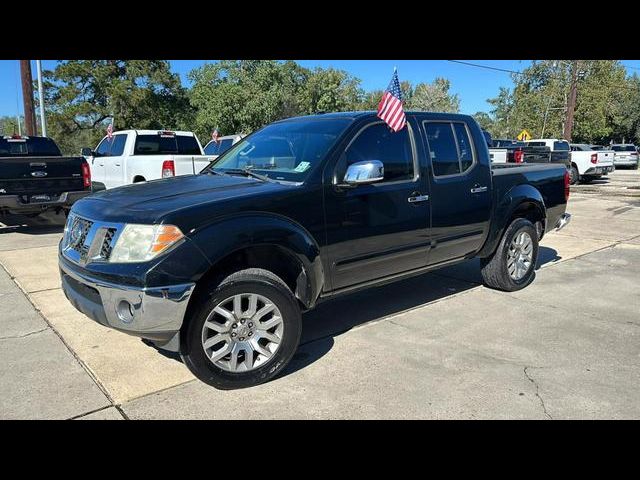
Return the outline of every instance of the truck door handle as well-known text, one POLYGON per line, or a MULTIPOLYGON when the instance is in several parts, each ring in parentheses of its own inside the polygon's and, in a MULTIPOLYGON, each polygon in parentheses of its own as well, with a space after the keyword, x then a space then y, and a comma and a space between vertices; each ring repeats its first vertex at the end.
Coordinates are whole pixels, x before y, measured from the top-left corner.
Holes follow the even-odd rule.
POLYGON ((488 189, 488 187, 484 186, 477 186, 479 187, 474 187, 470 189, 471 193, 479 193, 486 192, 488 189))
POLYGON ((427 195, 418 195, 414 196, 410 196, 408 199, 408 202, 411 203, 418 203, 427 201, 429 198, 429 196, 427 195))
POLYGON ((120 163, 115 163, 114 165, 119 167, 120 165, 120 163))

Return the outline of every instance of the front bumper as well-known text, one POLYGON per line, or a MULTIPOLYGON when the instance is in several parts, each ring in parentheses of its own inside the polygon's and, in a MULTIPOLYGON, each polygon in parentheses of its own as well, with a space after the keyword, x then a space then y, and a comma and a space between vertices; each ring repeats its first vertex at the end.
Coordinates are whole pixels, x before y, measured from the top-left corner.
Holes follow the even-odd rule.
POLYGON ((555 230, 560 230, 566 226, 571 220, 571 214, 567 213, 563 213, 558 220, 555 226, 555 230))
POLYGON ((61 207, 71 207, 77 201, 91 194, 92 191, 87 190, 85 191, 62 192, 56 199, 50 201, 34 202, 25 202, 22 195, 0 195, 0 209, 7 210, 14 212, 36 212, 61 207))
POLYGON ((59 263, 63 292, 75 308, 93 320, 105 326, 133 335, 148 339, 158 345, 176 351, 178 342, 170 342, 178 333, 182 325, 189 299, 195 287, 194 283, 148 288, 139 288, 114 284, 93 278, 69 268, 61 258, 59 263))

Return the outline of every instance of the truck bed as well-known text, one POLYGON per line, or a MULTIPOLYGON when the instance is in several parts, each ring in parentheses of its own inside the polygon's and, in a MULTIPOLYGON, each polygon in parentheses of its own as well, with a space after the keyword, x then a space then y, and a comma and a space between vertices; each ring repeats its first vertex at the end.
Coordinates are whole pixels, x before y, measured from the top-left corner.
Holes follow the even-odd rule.
POLYGON ((521 185, 533 187, 539 191, 547 209, 547 230, 554 227, 565 209, 564 188, 564 177, 567 170, 563 164, 497 164, 492 166, 492 172, 494 204, 498 204, 500 199, 504 199, 512 189, 521 185))

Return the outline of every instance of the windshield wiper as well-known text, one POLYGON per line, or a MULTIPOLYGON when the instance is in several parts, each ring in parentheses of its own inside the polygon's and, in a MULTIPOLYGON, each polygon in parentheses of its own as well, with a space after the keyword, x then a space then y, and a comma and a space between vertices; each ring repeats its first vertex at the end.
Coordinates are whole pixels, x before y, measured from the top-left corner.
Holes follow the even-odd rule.
POLYGON ((263 181, 274 181, 267 176, 256 173, 251 171, 251 167, 247 167, 243 169, 225 169, 220 173, 229 174, 240 174, 245 176, 250 177, 256 178, 263 181))

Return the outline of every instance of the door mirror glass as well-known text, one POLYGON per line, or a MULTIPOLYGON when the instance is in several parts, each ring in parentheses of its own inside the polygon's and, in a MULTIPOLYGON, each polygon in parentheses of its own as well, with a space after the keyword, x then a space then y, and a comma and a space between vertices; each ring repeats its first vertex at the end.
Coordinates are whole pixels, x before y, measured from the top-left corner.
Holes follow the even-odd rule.
POLYGON ((373 183, 384 180, 384 166, 382 162, 378 160, 371 160, 367 161, 361 161, 349 165, 344 177, 344 184, 355 185, 373 183))
POLYGON ((80 154, 85 157, 89 157, 93 156, 93 152, 92 152, 91 148, 87 147, 82 147, 84 148, 81 148, 80 154))

